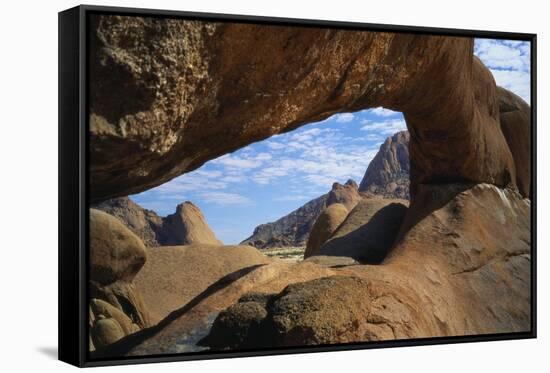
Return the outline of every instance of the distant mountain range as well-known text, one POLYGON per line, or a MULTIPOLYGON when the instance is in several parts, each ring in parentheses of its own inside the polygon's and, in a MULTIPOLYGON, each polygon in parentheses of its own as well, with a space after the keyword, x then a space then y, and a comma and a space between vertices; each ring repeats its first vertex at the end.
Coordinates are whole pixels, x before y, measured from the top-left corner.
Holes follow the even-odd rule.
POLYGON ((401 131, 386 139, 369 165, 359 187, 353 180, 349 180, 345 185, 334 183, 330 192, 314 199, 274 222, 259 225, 254 230, 253 234, 241 243, 251 245, 261 249, 273 247, 298 246, 305 246, 312 227, 317 218, 326 207, 334 203, 343 203, 350 211, 361 197, 380 196, 384 198, 394 198, 409 199, 409 174, 410 170, 409 157, 409 132, 401 131))

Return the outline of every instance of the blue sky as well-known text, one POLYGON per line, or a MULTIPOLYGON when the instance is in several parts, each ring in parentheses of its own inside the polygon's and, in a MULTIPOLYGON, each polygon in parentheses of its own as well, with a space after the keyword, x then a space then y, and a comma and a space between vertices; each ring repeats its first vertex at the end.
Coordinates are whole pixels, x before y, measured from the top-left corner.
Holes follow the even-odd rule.
MULTIPOLYGON (((201 168, 176 178, 160 186, 139 194, 130 196, 135 202, 164 216, 173 213, 177 204, 189 200, 199 206, 216 235, 226 244, 238 243, 248 237, 257 225, 276 220, 310 200, 328 192, 335 181, 342 183, 351 178, 359 183, 369 163, 386 137, 406 128, 402 114, 382 108, 377 108, 353 113, 338 114, 321 122, 309 124, 289 133, 274 136, 264 141, 252 144, 235 152, 207 162, 201 168)), ((491 70, 498 84, 514 92, 529 102, 530 81, 529 64, 529 44, 524 42, 502 41, 486 39, 476 39, 475 52, 491 70)))

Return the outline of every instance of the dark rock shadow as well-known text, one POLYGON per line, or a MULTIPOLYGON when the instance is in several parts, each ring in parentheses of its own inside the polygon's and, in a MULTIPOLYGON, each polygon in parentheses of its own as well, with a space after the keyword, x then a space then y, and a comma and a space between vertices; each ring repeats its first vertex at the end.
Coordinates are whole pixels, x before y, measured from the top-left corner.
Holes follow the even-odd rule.
POLYGON ((343 236, 332 238, 315 253, 315 255, 350 257, 364 264, 380 264, 384 259, 394 243, 407 211, 407 207, 399 203, 392 203, 378 210, 369 221, 353 231, 343 236))
POLYGON ((179 309, 173 311, 156 325, 127 336, 112 344, 104 348, 94 351, 91 355, 92 359, 113 358, 125 356, 136 346, 155 335, 174 321, 188 312, 202 301, 217 292, 222 290, 234 282, 258 268, 266 264, 259 264, 243 268, 231 273, 223 277, 211 285, 179 309))

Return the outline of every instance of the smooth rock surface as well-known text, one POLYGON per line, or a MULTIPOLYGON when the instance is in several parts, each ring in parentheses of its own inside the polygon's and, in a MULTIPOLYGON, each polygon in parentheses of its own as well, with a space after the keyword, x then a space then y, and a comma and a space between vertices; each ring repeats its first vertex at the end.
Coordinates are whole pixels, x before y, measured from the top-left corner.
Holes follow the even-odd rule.
POLYGON ((337 256, 350 257, 362 263, 376 264, 381 263, 395 242, 407 210, 408 201, 377 198, 364 198, 359 203, 347 216, 337 229, 330 237, 313 255, 337 256))
POLYGON ((134 281, 136 287, 148 306, 153 324, 164 318, 171 312, 181 307, 199 295, 218 280, 239 270, 256 265, 267 263, 271 261, 252 246, 226 246, 195 244, 186 246, 160 247, 149 249, 148 260, 143 269, 139 272, 134 281))
POLYGON ((200 244, 223 245, 221 241, 217 239, 214 233, 209 226, 204 216, 199 208, 191 202, 187 201, 177 206, 175 213, 164 218, 161 233, 160 231, 159 240, 163 245, 170 246, 177 245, 200 244))
POLYGON ((89 222, 90 228, 90 253, 89 257, 90 275, 90 279, 102 285, 108 285, 117 281, 121 280, 130 282, 144 264, 147 256, 145 247, 140 239, 133 233, 118 219, 113 216, 101 211, 94 209, 90 209, 90 218, 89 222))
POLYGON ((312 255, 328 240, 346 218, 348 214, 348 209, 342 204, 336 203, 329 206, 320 214, 312 228, 307 243, 304 255, 304 259, 312 255))

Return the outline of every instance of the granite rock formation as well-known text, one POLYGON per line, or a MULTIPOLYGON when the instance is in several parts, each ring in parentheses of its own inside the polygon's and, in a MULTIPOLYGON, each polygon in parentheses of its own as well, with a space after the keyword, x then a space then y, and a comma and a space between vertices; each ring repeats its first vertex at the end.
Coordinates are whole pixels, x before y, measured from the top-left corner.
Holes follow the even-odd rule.
POLYGON ((268 263, 269 259, 263 255, 255 248, 248 246, 225 246, 201 244, 195 244, 186 246, 167 246, 148 249, 148 260, 134 280, 135 286, 142 296, 149 309, 152 323, 156 323, 166 317, 170 313, 193 299, 210 286, 220 279, 244 268, 268 263))
POLYGON ((90 279, 90 336, 93 343, 93 348, 100 348, 112 343, 123 337, 143 328, 150 326, 149 312, 139 293, 133 285, 133 280, 146 261, 147 256, 145 247, 141 240, 133 233, 118 219, 102 211, 90 209, 90 252, 89 257, 90 279))
POLYGON ((336 203, 329 206, 324 210, 322 212, 316 220, 309 235, 305 251, 303 256, 306 258, 317 252, 320 247, 327 241, 338 228, 348 215, 349 211, 343 204, 336 203))
POLYGON ((382 196, 386 198, 392 198, 409 199, 409 186, 410 182, 409 177, 410 168, 409 155, 409 133, 406 131, 401 131, 386 139, 373 159, 370 163, 360 184, 359 191, 365 194, 370 195, 382 196))
POLYGON ((127 197, 116 198, 94 205, 94 208, 104 211, 118 218, 127 225, 129 229, 142 239, 145 244, 149 247, 177 245, 185 245, 197 243, 207 244, 222 245, 223 243, 217 239, 214 233, 208 225, 204 216, 198 207, 191 202, 187 201, 177 206, 175 213, 164 217, 158 216, 155 212, 143 208, 136 203, 132 201, 127 197))
POLYGON ((364 198, 359 203, 349 214, 322 246, 312 254, 315 255, 350 257, 361 263, 378 264, 382 262, 391 248, 393 247, 407 211, 408 201, 377 198, 364 198))
POLYGON ((158 238, 159 233, 162 229, 162 218, 153 211, 145 209, 127 197, 119 197, 102 202, 93 206, 96 209, 101 210, 120 219, 134 233, 141 238, 144 244, 149 247, 154 247, 160 245, 158 238))
POLYGON ((519 97, 513 93, 498 86, 497 91, 499 102, 500 123, 502 131, 514 158, 516 169, 516 180, 517 186, 522 195, 531 198, 531 109, 529 105, 519 97))
MULTIPOLYGON (((213 337, 231 334, 237 338, 208 345, 218 349, 252 345, 257 331, 266 325, 274 347, 294 345, 521 332, 531 330, 531 203, 529 199, 531 165, 526 168, 525 155, 529 153, 527 107, 518 99, 497 88, 489 70, 473 54, 472 38, 264 25, 217 23, 116 16, 93 16, 90 20, 90 71, 93 76, 90 89, 90 177, 93 202, 141 191, 163 183, 210 160, 248 144, 342 112, 381 106, 403 112, 410 135, 410 204, 389 253, 379 265, 360 265, 354 260, 336 265, 310 261, 291 263, 276 260, 243 268, 224 277, 154 326, 123 337, 113 314, 89 321, 102 332, 96 357, 180 353, 190 330, 213 337), (310 312, 297 314, 296 308, 306 308, 310 312), (208 329, 211 318, 216 328, 208 329)), ((119 309, 141 328, 137 295, 130 281, 138 267, 126 268, 127 263, 138 263, 128 256, 116 270, 96 271, 91 284, 92 299, 101 299, 119 309)))
POLYGON ((305 246, 311 230, 315 222, 323 210, 328 206, 335 203, 343 204, 346 208, 351 209, 361 198, 358 192, 358 187, 355 181, 349 180, 343 185, 339 183, 334 183, 330 192, 308 202, 302 206, 274 222, 260 225, 254 229, 253 235, 240 243, 260 248, 279 247, 292 246, 305 246))
POLYGON ((159 241, 164 245, 186 245, 196 243, 219 245, 224 245, 221 241, 217 239, 214 233, 208 225, 202 213, 198 207, 191 202, 187 201, 177 206, 175 213, 164 218, 163 221, 162 230, 159 235, 159 241))
MULTIPOLYGON (((407 214, 405 228, 400 242, 382 265, 352 265, 330 269, 332 276, 298 283, 291 282, 283 290, 269 297, 262 310, 254 310, 256 332, 265 336, 270 346, 289 346, 426 337, 468 335, 528 331, 531 326, 530 291, 530 201, 513 190, 502 189, 486 184, 475 185, 450 184, 443 186, 421 186, 418 198, 407 214), (490 204, 492 209, 482 208, 490 204)), ((210 334, 201 342, 217 349, 245 347, 251 340, 243 336, 241 345, 225 345, 218 337, 224 335, 225 321, 233 319, 232 325, 238 325, 244 316, 233 312, 238 308, 234 305, 225 310, 223 319, 216 320, 210 334)), ((273 294, 280 285, 260 283, 250 291, 273 294)), ((309 270, 306 262, 294 268, 296 272, 309 270)))
POLYGON ((502 187, 516 184, 516 169, 513 157, 499 124, 499 105, 496 85, 490 71, 473 56, 473 38, 327 29, 310 27, 201 22, 173 19, 144 18, 110 15, 95 15, 90 18, 90 74, 95 77, 90 81, 90 188, 92 201, 97 202, 146 190, 199 167, 204 162, 275 134, 289 131, 307 123, 322 120, 338 112, 354 111, 380 106, 403 112, 410 132, 411 198, 418 184, 456 181, 487 182, 502 187))

